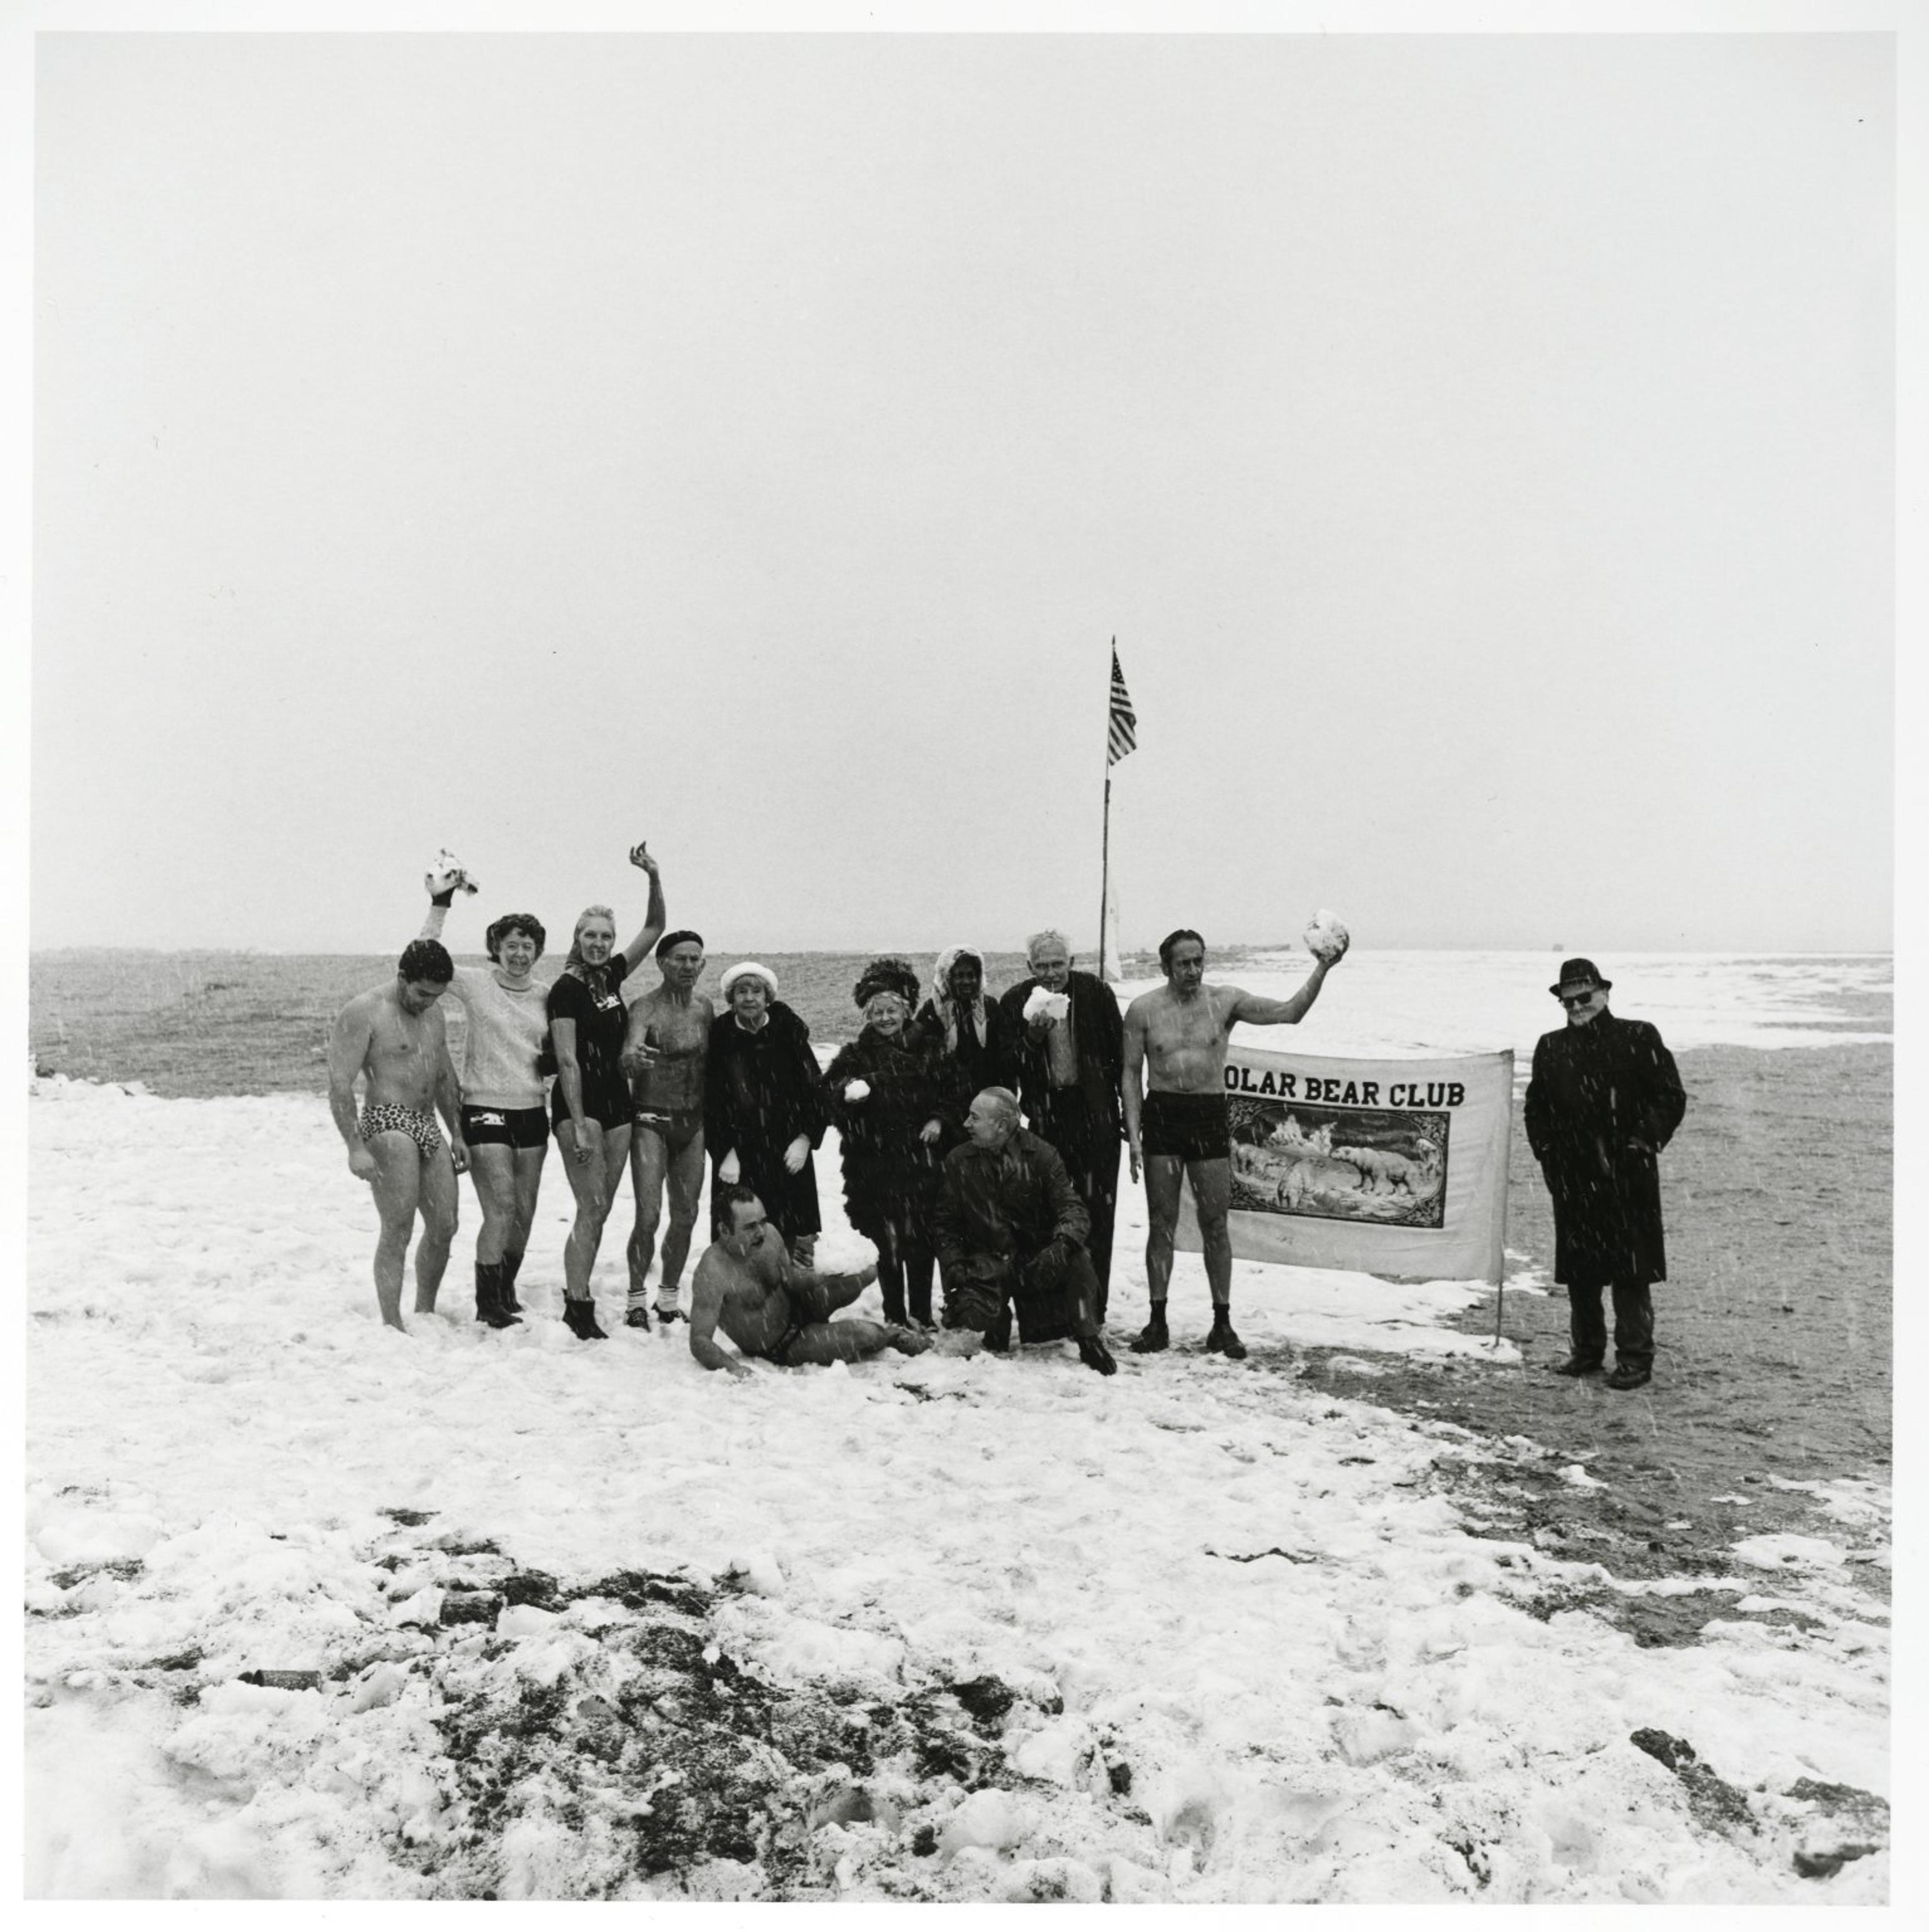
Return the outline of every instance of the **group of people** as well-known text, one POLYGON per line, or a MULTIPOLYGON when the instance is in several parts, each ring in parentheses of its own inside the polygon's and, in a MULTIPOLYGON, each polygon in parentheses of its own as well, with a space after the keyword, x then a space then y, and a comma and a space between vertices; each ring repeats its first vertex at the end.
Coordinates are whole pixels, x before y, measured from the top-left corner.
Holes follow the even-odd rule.
POLYGON ((621 948, 612 908, 593 904, 577 920, 564 969, 547 988, 533 976, 547 935, 534 914, 506 913, 486 928, 487 965, 457 967, 440 940, 449 907, 469 884, 457 867, 429 875, 429 913, 389 982, 352 1000, 336 1022, 329 1054, 331 1106, 354 1172, 373 1186, 381 1226, 373 1270, 382 1319, 400 1329, 406 1249, 417 1220, 415 1312, 433 1311, 456 1223, 458 1173, 470 1174, 483 1214, 475 1254, 476 1318, 505 1328, 525 1312, 516 1292, 550 1138, 558 1145, 576 1210, 564 1250, 564 1321, 583 1340, 602 1339, 590 1279, 627 1165, 637 1208, 628 1246, 629 1325, 675 1323, 708 1160, 714 1237, 692 1277, 691 1352, 708 1366, 736 1366, 714 1341, 719 1327, 746 1353, 795 1363, 927 1346, 937 1324, 978 1331, 993 1346, 1068 1337, 1098 1372, 1116 1369, 1104 1340, 1121 1154, 1148 1189, 1150 1319, 1131 1347, 1149 1354, 1170 1346, 1166 1309, 1182 1176, 1192 1180, 1215 1316, 1207 1348, 1236 1358, 1246 1352, 1230 1323, 1230 1150, 1221 1092, 1227 1042, 1236 1023, 1291 1024, 1310 1006, 1340 952, 1319 959, 1304 987, 1284 1002, 1204 984, 1204 940, 1182 929, 1160 949, 1167 983, 1122 1012, 1103 980, 1077 969, 1064 934, 1046 929, 1028 941, 1029 976, 993 998, 979 952, 954 946, 938 956, 928 992, 905 958, 873 959, 852 988, 862 1029, 821 1071, 804 1019, 780 999, 777 974, 755 959, 735 962, 720 977, 721 1012, 696 988, 707 961, 698 933, 669 931, 659 866, 642 844, 629 856, 650 880, 643 924, 621 948), (821 1221, 813 1156, 833 1124, 840 1135, 847 1219, 877 1250, 875 1266, 850 1276, 813 1269, 821 1221), (439 1002, 450 993, 466 1018, 462 1075, 453 1068, 439 1002), (884 1321, 830 1320, 875 1280, 882 1285, 884 1321), (659 981, 631 999, 625 984, 653 952, 659 981))
MULTIPOLYGON (((640 843, 629 856, 650 881, 643 925, 620 949, 611 908, 592 904, 577 920, 564 969, 547 988, 532 976, 547 933, 533 914, 507 913, 486 928, 487 966, 456 966, 439 939, 456 892, 472 889, 457 867, 429 875, 430 912, 391 980, 352 1000, 336 1022, 329 1054, 331 1106, 353 1172, 373 1186, 381 1226, 373 1270, 382 1319, 399 1329, 407 1245, 417 1220, 415 1312, 433 1311, 457 1221, 457 1174, 470 1174, 483 1214, 475 1259, 477 1319, 507 1328, 525 1312, 516 1292, 551 1136, 575 1201, 564 1255, 564 1321, 583 1340, 604 1340, 590 1282, 607 1222, 628 1167, 634 1194, 626 1322, 650 1328, 649 1268, 661 1252, 654 1311, 660 1327, 676 1323, 708 1157, 713 1238, 693 1274, 689 1346, 705 1367, 742 1371, 714 1339, 784 1365, 928 1348, 936 1324, 977 1331, 993 1347, 1068 1338, 1098 1373, 1116 1371, 1104 1338, 1121 1154, 1146 1190, 1149 1318, 1130 1347, 1148 1355, 1170 1346, 1167 1310, 1182 1181, 1191 1186, 1214 1313, 1206 1349, 1238 1360, 1248 1352, 1231 1322, 1231 1149, 1223 1082, 1233 1027, 1296 1024, 1346 950, 1343 932, 1295 994, 1280 1000, 1206 982, 1203 938, 1182 928, 1160 945, 1164 982, 1121 1009, 1110 986, 1076 968, 1065 935, 1047 928, 1027 941, 1028 976, 993 998, 979 952, 956 946, 938 956, 928 995, 906 959, 873 959, 852 988, 862 1029, 821 1071, 803 1018, 780 999, 777 974, 755 959, 737 962, 720 976, 721 1013, 697 990, 707 960, 697 932, 669 931, 658 864, 640 843), (877 1250, 875 1264, 852 1274, 813 1267, 821 1222, 813 1157, 831 1125, 839 1132, 847 1220, 877 1250), (454 1071, 439 1003, 451 993, 467 1018, 463 1074, 454 1071), (831 1319, 874 1281, 882 1285, 884 1320, 831 1319), (626 1000, 625 985, 653 952, 658 983, 626 1000)), ((1601 1297, 1611 1290, 1617 1321, 1616 1388, 1646 1382, 1653 1358, 1651 1283, 1664 1274, 1655 1160, 1686 1106, 1674 1064, 1652 1026, 1613 1018, 1598 970, 1576 959, 1555 985, 1569 1022, 1537 1049, 1525 1124, 1554 1198, 1557 1279, 1571 1288, 1573 1376, 1601 1369, 1607 1343, 1601 1297)))

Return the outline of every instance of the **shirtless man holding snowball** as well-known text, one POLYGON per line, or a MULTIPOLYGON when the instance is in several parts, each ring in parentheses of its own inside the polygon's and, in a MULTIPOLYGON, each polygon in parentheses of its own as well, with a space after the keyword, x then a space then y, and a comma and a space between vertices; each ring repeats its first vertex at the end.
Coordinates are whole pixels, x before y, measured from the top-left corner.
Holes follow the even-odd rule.
POLYGON ((1229 1321, 1232 1255, 1227 1219, 1231 1196, 1231 1150, 1224 1082, 1227 1049, 1235 1024, 1294 1024, 1308 1011, 1349 942, 1343 926, 1323 914, 1307 932, 1315 969, 1298 993, 1279 1001, 1204 982, 1206 944, 1198 933, 1183 928, 1168 935, 1158 950, 1167 983, 1134 999, 1125 1017, 1122 1096, 1131 1178, 1144 1174, 1149 1215, 1146 1268, 1151 1307, 1149 1324, 1129 1346, 1136 1354, 1159 1352, 1170 1346, 1166 1312, 1182 1178, 1191 1183, 1215 1316, 1205 1348, 1237 1360, 1248 1352, 1229 1321))

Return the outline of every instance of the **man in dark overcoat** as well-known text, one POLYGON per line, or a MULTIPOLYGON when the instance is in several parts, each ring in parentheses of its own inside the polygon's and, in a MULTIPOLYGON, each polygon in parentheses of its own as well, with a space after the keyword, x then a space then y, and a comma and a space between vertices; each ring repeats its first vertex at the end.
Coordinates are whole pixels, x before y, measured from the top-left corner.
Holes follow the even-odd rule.
POLYGON ((999 998, 1020 1043, 1020 1093, 1029 1127, 1057 1151, 1092 1223, 1087 1246, 1098 1285, 1098 1316, 1102 1323, 1107 1306, 1123 1127, 1121 1088, 1124 1057, 1122 1014, 1116 996, 1101 978, 1074 969, 1069 945, 1062 933, 1050 930, 1032 936, 1026 949, 1032 973, 999 998))
POLYGON ((1610 1388, 1631 1390, 1650 1381, 1654 1348, 1651 1285, 1667 1275, 1657 1157, 1682 1120, 1687 1101, 1674 1060, 1652 1023, 1618 1018, 1607 1010, 1610 985, 1587 958, 1565 961, 1551 991, 1566 1009, 1566 1026, 1538 1040, 1523 1109, 1526 1132, 1551 1194, 1556 1235, 1555 1278, 1568 1288, 1572 1354, 1555 1372, 1577 1377, 1601 1370, 1607 1343, 1602 1292, 1611 1292, 1615 1320, 1616 1367, 1606 1379, 1610 1388))
POLYGON ((936 1249, 945 1290, 944 1326, 979 1330, 994 1349, 1008 1346, 1014 1303, 1023 1342, 1073 1338, 1083 1362, 1104 1376, 1117 1368, 1100 1334, 1096 1313, 1096 1286, 1086 1246, 1089 1220, 1054 1149, 1021 1126, 1017 1097, 1006 1088, 993 1087, 975 1096, 966 1115, 966 1142, 948 1155, 934 1214, 936 1249))

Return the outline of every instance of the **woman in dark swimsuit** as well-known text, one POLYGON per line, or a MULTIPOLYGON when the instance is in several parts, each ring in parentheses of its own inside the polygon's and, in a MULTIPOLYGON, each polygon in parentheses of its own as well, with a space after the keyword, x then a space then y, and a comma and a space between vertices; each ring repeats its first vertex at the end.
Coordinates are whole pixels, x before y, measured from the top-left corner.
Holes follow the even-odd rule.
POLYGON ((565 968, 550 989, 547 1007, 557 1075, 550 1096, 551 1120, 576 1203, 576 1216, 565 1249, 565 1323, 581 1339, 607 1339, 596 1318, 591 1279, 605 1221, 628 1159, 631 1107, 628 1081, 619 1064, 624 1046, 628 1012, 620 990, 622 980, 652 946, 664 925, 663 892, 656 863, 641 842, 630 852, 631 862, 649 874, 651 885, 645 924, 628 945, 617 951, 613 916, 607 907, 591 906, 579 917, 565 968))

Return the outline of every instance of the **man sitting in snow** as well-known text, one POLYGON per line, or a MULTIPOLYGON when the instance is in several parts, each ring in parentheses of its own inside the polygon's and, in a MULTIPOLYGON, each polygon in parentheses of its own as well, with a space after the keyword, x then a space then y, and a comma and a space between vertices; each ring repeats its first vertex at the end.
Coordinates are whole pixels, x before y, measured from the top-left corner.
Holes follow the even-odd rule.
POLYGON ((878 1275, 874 1265, 854 1274, 818 1273, 796 1264, 755 1192, 738 1183, 719 1188, 715 1207, 723 1231, 699 1261, 693 1279, 690 1352, 704 1367, 742 1376, 751 1372, 717 1346, 714 1333, 719 1326, 744 1356, 765 1358, 782 1366, 861 1360, 891 1348, 913 1355, 930 1347, 930 1339, 904 1327, 854 1317, 833 1322, 832 1313, 850 1304, 878 1275))
POLYGON ((979 1329, 994 1349, 1008 1346, 1014 1301, 1023 1342, 1076 1338, 1081 1360, 1103 1376, 1116 1373, 1116 1365, 1101 1338, 1097 1317, 1098 1283, 1086 1245, 1091 1222, 1058 1153, 1044 1139, 1021 1127, 1017 1098, 1008 1088, 993 1086, 976 1095, 966 1117, 966 1143, 948 1155, 935 1216, 937 1253, 944 1282, 945 1326, 979 1329))

